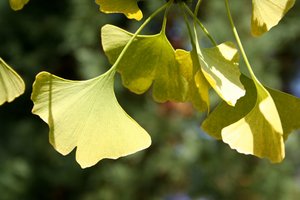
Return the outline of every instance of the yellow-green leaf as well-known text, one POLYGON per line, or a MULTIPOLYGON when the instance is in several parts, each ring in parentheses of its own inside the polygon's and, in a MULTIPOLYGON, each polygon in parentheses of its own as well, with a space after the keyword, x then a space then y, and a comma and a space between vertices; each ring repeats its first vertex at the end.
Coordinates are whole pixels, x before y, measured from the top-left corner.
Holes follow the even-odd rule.
MULTIPOLYGON (((117 68, 118 72, 121 74, 123 85, 135 93, 141 94, 148 90, 153 83, 153 91, 152 91, 154 99, 159 102, 164 102, 168 100, 179 101, 186 101, 187 86, 187 82, 180 73, 180 70, 175 57, 175 51, 171 45, 163 32, 155 35, 138 35, 136 38, 127 50, 120 62, 117 68)), ((105 25, 102 29, 102 46, 111 63, 114 63, 122 50, 132 36, 132 34, 115 26, 109 25, 105 25)))
POLYGON ((72 81, 63 79, 46 72, 42 72, 36 76, 36 80, 33 86, 32 101, 34 102, 33 113, 38 115, 50 126, 50 142, 57 151, 64 155, 68 154, 77 146, 76 159, 82 168, 89 167, 96 164, 100 160, 106 158, 114 159, 131 154, 146 148, 150 145, 151 141, 150 137, 145 130, 141 127, 120 107, 115 96, 113 88, 113 73, 107 73, 96 78, 84 81, 72 81))
POLYGON ((177 49, 176 52, 176 59, 179 64, 181 73, 185 78, 188 82, 188 93, 187 97, 189 101, 191 101, 194 107, 200 111, 204 111, 208 110, 209 111, 210 102, 209 101, 209 92, 210 86, 206 79, 205 78, 201 70, 199 60, 198 62, 197 54, 195 50, 193 50, 190 52, 184 51, 186 50, 177 49))
POLYGON ((240 72, 238 66, 238 54, 237 50, 231 42, 226 42, 212 48, 203 49, 197 48, 197 52, 198 54, 202 72, 209 83, 219 96, 229 104, 229 105, 234 106, 237 100, 241 97, 245 95, 245 91, 243 86, 240 80, 240 72))
POLYGON ((96 2, 100 7, 100 11, 104 12, 105 13, 122 13, 126 15, 128 17, 126 18, 132 19, 141 20, 143 16, 142 12, 139 8, 137 4, 137 0, 96 0, 96 2))
POLYGON ((25 89, 25 85, 24 82, 20 76, 9 66, 8 66, 2 58, 0 58, 0 105, 1 105, 6 102, 10 102, 14 100, 17 97, 24 93, 25 89))
POLYGON ((9 0, 10 5, 13 10, 18 11, 16 10, 21 10, 25 5, 26 4, 30 1, 28 0, 9 0))
POLYGON ((267 87, 267 89, 270 95, 265 96, 266 92, 258 91, 254 82, 250 79, 242 75, 242 81, 247 91, 246 96, 237 101, 236 107, 231 107, 223 102, 214 110, 202 124, 202 128, 209 134, 217 139, 221 139, 225 136, 228 141, 230 136, 232 136, 230 143, 236 146, 238 145, 243 146, 241 152, 255 155, 259 157, 266 157, 275 162, 280 162, 284 156, 284 148, 283 139, 286 139, 288 135, 292 130, 300 128, 299 114, 300 110, 300 99, 285 93, 267 87), (224 129, 229 126, 232 130, 224 129), (246 152, 245 148, 252 150, 246 152), (294 113, 292 117, 290 113, 294 113), (275 103, 276 107, 272 104, 275 103), (280 119, 277 118, 278 114, 280 119))
POLYGON ((273 27, 276 26, 283 17, 293 6, 295 2, 295 0, 252 0, 252 7, 253 5, 252 12, 251 31, 254 36, 259 36, 268 31, 273 27))

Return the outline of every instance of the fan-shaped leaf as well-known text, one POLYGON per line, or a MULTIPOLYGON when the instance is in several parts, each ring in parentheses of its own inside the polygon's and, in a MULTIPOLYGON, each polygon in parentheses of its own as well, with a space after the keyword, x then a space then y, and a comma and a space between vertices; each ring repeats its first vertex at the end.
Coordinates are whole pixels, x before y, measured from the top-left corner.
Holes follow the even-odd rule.
MULTIPOLYGON (((209 134, 218 139, 222 139, 224 128, 233 124, 242 118, 244 120, 243 124, 248 127, 241 130, 231 132, 235 133, 236 143, 239 141, 253 150, 250 154, 256 155, 260 157, 266 157, 270 159, 274 162, 280 162, 284 156, 284 147, 281 136, 280 130, 280 126, 282 123, 283 137, 285 140, 291 131, 300 128, 300 99, 285 93, 269 88, 267 89, 270 95, 263 100, 257 98, 257 95, 262 96, 261 92, 258 93, 254 83, 252 80, 242 75, 242 81, 247 91, 246 96, 240 99, 237 103, 235 107, 231 107, 223 102, 216 108, 202 124, 202 128, 209 134), (279 114, 281 123, 276 119, 269 119, 278 115, 279 114), (274 109, 272 104, 271 96, 277 108, 274 109), (290 113, 294 113, 295 114, 291 117, 290 113), (269 110, 263 108, 265 105, 269 110), (250 129, 252 133, 250 134, 250 129)), ((229 132, 228 128, 226 131, 229 132)))
MULTIPOLYGON (((186 101, 187 85, 187 81, 180 74, 180 70, 175 58, 175 51, 167 39, 164 33, 162 32, 158 34, 146 36, 142 35, 137 36, 126 52, 119 64, 117 70, 120 72, 124 86, 137 94, 141 94, 148 90, 153 82, 153 96, 156 101, 163 102, 168 100, 181 101, 186 101)), ((105 25, 102 29, 102 46, 111 63, 114 63, 122 50, 128 41, 132 36, 132 34, 112 25, 105 25)))
POLYGON ((50 126, 50 142, 58 152, 64 155, 68 154, 77 146, 76 159, 83 168, 93 166, 100 160, 106 158, 114 159, 131 154, 146 148, 150 145, 151 140, 147 132, 125 113, 118 103, 113 90, 113 73, 107 73, 96 78, 85 81, 72 81, 60 78, 46 72, 43 72, 37 75, 33 88, 32 99, 34 103, 33 113, 38 115, 50 126))
POLYGON ((295 0, 252 0, 252 7, 253 5, 252 12, 251 31, 254 36, 259 36, 268 31, 273 27, 277 25, 278 23, 283 17, 293 6, 295 2, 295 0))
POLYGON ((6 64, 2 58, 0 58, 0 105, 1 105, 5 102, 10 102, 14 100, 17 97, 24 93, 25 87, 24 81, 22 79, 13 69, 6 64))
POLYGON ((245 91, 243 86, 240 80, 240 72, 238 66, 238 53, 236 49, 231 42, 226 42, 212 48, 203 49, 197 48, 197 51, 202 71, 205 77, 214 90, 216 91, 218 95, 230 105, 234 106, 237 100, 241 97, 245 95, 245 91))
POLYGON ((18 11, 16 10, 21 10, 25 5, 26 4, 30 1, 28 0, 9 0, 10 5, 13 10, 18 11))
POLYGON ((179 64, 181 73, 185 78, 188 82, 189 87, 188 92, 188 100, 192 102, 193 106, 200 111, 204 111, 208 110, 209 111, 210 102, 209 101, 209 92, 210 86, 206 79, 205 78, 201 70, 199 61, 198 60, 196 51, 192 50, 193 51, 189 52, 179 49, 177 49, 176 52, 176 57, 177 61, 179 64))
POLYGON ((126 18, 132 19, 141 20, 143 16, 143 15, 137 4, 137 0, 96 0, 96 2, 99 6, 100 4, 100 11, 101 11, 105 13, 122 13, 126 15, 128 17, 126 18))

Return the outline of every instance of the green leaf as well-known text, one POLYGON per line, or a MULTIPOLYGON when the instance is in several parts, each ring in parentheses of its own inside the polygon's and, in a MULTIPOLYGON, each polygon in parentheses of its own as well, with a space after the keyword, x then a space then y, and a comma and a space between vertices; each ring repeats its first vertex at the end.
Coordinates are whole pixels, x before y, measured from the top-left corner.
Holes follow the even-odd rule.
POLYGON ((254 36, 259 36, 268 31, 273 27, 277 25, 279 22, 284 16, 293 6, 295 2, 295 0, 252 0, 252 7, 253 5, 252 12, 251 31, 254 36))
POLYGON ((137 0, 96 0, 96 2, 100 7, 100 11, 104 12, 105 13, 121 13, 125 14, 127 18, 132 19, 141 20, 143 16, 143 15, 137 4, 137 0))
POLYGON ((146 148, 150 145, 151 141, 150 137, 145 130, 141 127, 120 107, 115 96, 113 88, 113 79, 114 73, 110 72, 90 80, 82 81, 72 81, 63 79, 46 72, 41 72, 37 76, 33 86, 32 101, 34 102, 33 113, 38 115, 50 126, 50 142, 57 151, 64 155, 68 154, 77 146, 76 159, 83 169, 94 165, 100 160, 106 158, 114 159, 131 154, 146 148))
POLYGON ((13 10, 18 11, 16 10, 21 10, 25 5, 26 4, 30 1, 28 0, 9 0, 10 5, 13 10))
POLYGON ((202 49, 198 46, 197 51, 199 58, 201 69, 205 77, 209 83, 212 87, 222 99, 226 101, 229 105, 234 106, 237 100, 241 97, 245 95, 245 91, 243 86, 240 80, 240 72, 238 66, 238 54, 237 50, 231 42, 226 42, 212 48, 202 49))
POLYGON ((291 132, 294 130, 300 129, 300 98, 298 98, 294 96, 280 91, 275 89, 267 88, 269 92, 274 100, 282 123, 283 133, 284 139, 286 140, 291 132))
POLYGON ((24 93, 25 89, 25 85, 24 82, 20 76, 9 66, 0 57, 0 105, 1 105, 6 102, 10 102, 14 100, 17 97, 24 93))
MULTIPOLYGON (((153 83, 153 91, 152 91, 154 99, 159 102, 164 102, 168 100, 179 101, 181 102, 186 100, 187 86, 187 82, 180 73, 180 70, 175 57, 175 51, 168 41, 164 32, 154 35, 141 35, 137 36, 124 55, 117 68, 118 72, 121 74, 123 85, 133 92, 139 94, 141 94, 148 90, 153 83)), ((109 59, 110 63, 114 63, 122 50, 132 36, 132 34, 115 26, 109 25, 105 25, 102 29, 102 45, 105 52, 109 59)))
POLYGON ((197 53, 194 49, 190 52, 184 51, 186 50, 177 49, 176 52, 176 59, 179 64, 181 73, 185 78, 188 82, 188 100, 192 102, 193 106, 200 111, 209 111, 210 102, 209 101, 209 92, 210 86, 203 74, 197 57, 197 53))
MULTIPOLYGON (((242 118, 246 118, 249 120, 243 123, 249 125, 252 130, 252 136, 256 139, 251 139, 244 137, 244 131, 237 132, 235 137, 241 137, 237 139, 250 145, 255 149, 260 149, 252 154, 262 157, 268 157, 274 162, 279 162, 284 156, 284 147, 281 141, 280 132, 278 124, 282 124, 283 138, 287 139, 288 135, 294 130, 300 128, 300 99, 291 95, 267 87, 267 89, 273 100, 276 106, 281 122, 274 120, 275 123, 270 123, 267 119, 266 115, 271 115, 278 116, 274 110, 268 111, 259 109, 263 106, 256 104, 258 94, 254 82, 245 76, 242 76, 242 80, 247 92, 246 96, 240 99, 237 103, 235 107, 231 107, 222 101, 217 107, 202 124, 202 128, 210 135, 218 139, 222 139, 222 133, 224 128, 229 126, 242 118), (258 154, 259 151, 266 151, 262 154, 258 154), (249 123, 250 116, 253 121, 249 123), (248 142, 250 141, 255 141, 255 143, 248 142), (264 123, 265 127, 261 124, 264 123)), ((272 104, 269 98, 266 103, 272 104)), ((261 99, 259 103, 261 104, 261 99)))

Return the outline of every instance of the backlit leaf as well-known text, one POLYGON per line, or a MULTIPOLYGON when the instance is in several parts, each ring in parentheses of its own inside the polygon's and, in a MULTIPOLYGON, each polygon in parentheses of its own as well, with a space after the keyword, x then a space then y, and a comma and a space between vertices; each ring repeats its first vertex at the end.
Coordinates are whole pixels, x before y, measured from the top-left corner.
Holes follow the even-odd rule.
POLYGON ((13 10, 18 11, 16 10, 21 10, 25 5, 26 4, 30 1, 28 0, 9 0, 10 5, 13 10))
POLYGON ((241 97, 245 95, 245 91, 243 86, 240 80, 240 72, 238 66, 238 54, 237 50, 233 45, 233 44, 229 42, 225 42, 215 47, 203 49, 198 48, 197 51, 199 58, 201 69, 205 77, 209 83, 212 87, 222 99, 226 101, 229 105, 234 106, 237 100, 241 97))
MULTIPOLYGON (((148 90, 153 83, 153 91, 152 91, 154 99, 159 102, 164 102, 168 100, 179 101, 181 102, 186 100, 187 86, 187 82, 181 74, 180 76, 180 70, 175 57, 175 51, 167 39, 163 32, 155 35, 138 35, 126 52, 119 64, 117 70, 121 74, 123 85, 135 93, 141 94, 148 90)), ((132 34, 112 25, 105 25, 102 29, 102 46, 111 63, 114 63, 122 50, 132 36, 132 34)))
POLYGON ((120 157, 125 156, 146 148, 150 145, 151 141, 150 137, 145 130, 141 127, 130 117, 125 112, 118 103, 113 90, 113 73, 107 73, 96 78, 84 81, 72 81, 63 79, 46 72, 41 72, 36 78, 33 88, 32 99, 34 103, 33 113, 38 115, 50 126, 50 142, 57 151, 64 155, 68 154, 77 146, 76 159, 82 168, 89 167, 96 164, 100 160, 106 158, 116 159, 120 157))
POLYGON ((262 96, 261 92, 258 93, 254 83, 252 80, 242 75, 242 81, 247 91, 246 96, 237 101, 236 107, 231 107, 222 101, 218 106, 202 124, 202 128, 210 135, 218 139, 222 139, 224 128, 229 126, 242 118, 244 120, 243 125, 248 127, 238 132, 234 131, 231 133, 235 133, 236 142, 244 143, 249 149, 253 148, 253 152, 249 153, 261 157, 266 157, 270 159, 274 162, 280 162, 284 156, 284 146, 282 142, 280 130, 280 124, 282 124, 283 139, 287 139, 287 137, 291 131, 300 128, 300 99, 291 95, 267 87, 267 89, 270 95, 264 100, 258 100, 257 104, 257 95, 262 96), (274 109, 269 106, 273 106, 270 98, 271 96, 276 106, 281 122, 279 122, 275 118, 270 123, 271 117, 276 117, 277 115, 274 109), (270 110, 263 109, 260 107, 267 106, 270 110), (252 133, 252 137, 249 131, 250 129, 252 133), (292 112, 294 116, 290 116, 292 112))
POLYGON ((209 92, 210 86, 203 74, 201 70, 196 51, 192 50, 193 51, 189 52, 179 49, 177 49, 176 52, 176 57, 177 61, 179 64, 181 73, 185 78, 188 82, 189 87, 188 90, 188 100, 192 102, 193 106, 200 111, 209 111, 209 105, 210 107, 209 98, 209 92))
POLYGON ((100 11, 104 12, 105 13, 122 13, 126 15, 129 19, 133 19, 140 20, 142 19, 143 15, 137 4, 137 0, 96 0, 96 2, 99 6, 100 4, 100 11))
POLYGON ((278 23, 283 17, 293 6, 295 2, 295 0, 252 0, 252 7, 253 5, 252 12, 251 31, 254 36, 259 36, 268 31, 273 27, 277 25, 278 23))
POLYGON ((2 58, 0 58, 0 105, 1 105, 6 102, 10 102, 14 100, 17 97, 24 93, 25 87, 24 81, 22 79, 13 69, 6 64, 2 58))

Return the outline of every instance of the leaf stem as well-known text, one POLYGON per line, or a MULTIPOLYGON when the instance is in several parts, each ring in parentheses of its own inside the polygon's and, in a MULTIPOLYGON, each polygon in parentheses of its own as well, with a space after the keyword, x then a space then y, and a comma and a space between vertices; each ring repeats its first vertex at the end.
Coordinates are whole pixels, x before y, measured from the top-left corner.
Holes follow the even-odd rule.
POLYGON ((183 14, 186 26, 187 27, 191 42, 193 48, 194 50, 196 46, 193 33, 191 27, 190 27, 188 19, 186 13, 184 11, 184 3, 180 3, 182 14, 183 14))
MULTIPOLYGON (((193 17, 193 18, 200 27, 204 33, 209 39, 214 46, 217 46, 217 43, 213 38, 208 31, 200 21, 195 14, 191 11, 189 7, 184 3, 184 7, 191 17, 193 17)), ((197 5, 198 3, 200 6, 201 1, 198 1, 197 5)))
POLYGON ((162 34, 166 34, 166 29, 167 21, 167 17, 170 7, 170 6, 166 8, 164 15, 162 26, 161 32, 162 34))
POLYGON ((195 16, 197 17, 198 15, 199 10, 202 0, 198 0, 198 1, 195 8, 194 15, 195 16))
POLYGON ((241 52, 243 58, 250 74, 253 79, 257 80, 257 79, 253 71, 251 66, 244 49, 242 44, 238 33, 233 21, 232 16, 231 14, 229 5, 228 0, 225 0, 226 10, 227 8, 227 13, 232 29, 234 36, 241 52))
POLYGON ((108 72, 112 72, 115 73, 116 69, 129 47, 137 36, 150 21, 157 15, 162 11, 168 7, 173 3, 173 0, 170 1, 159 8, 147 18, 134 34, 131 38, 127 43, 118 57, 114 64, 108 72))

